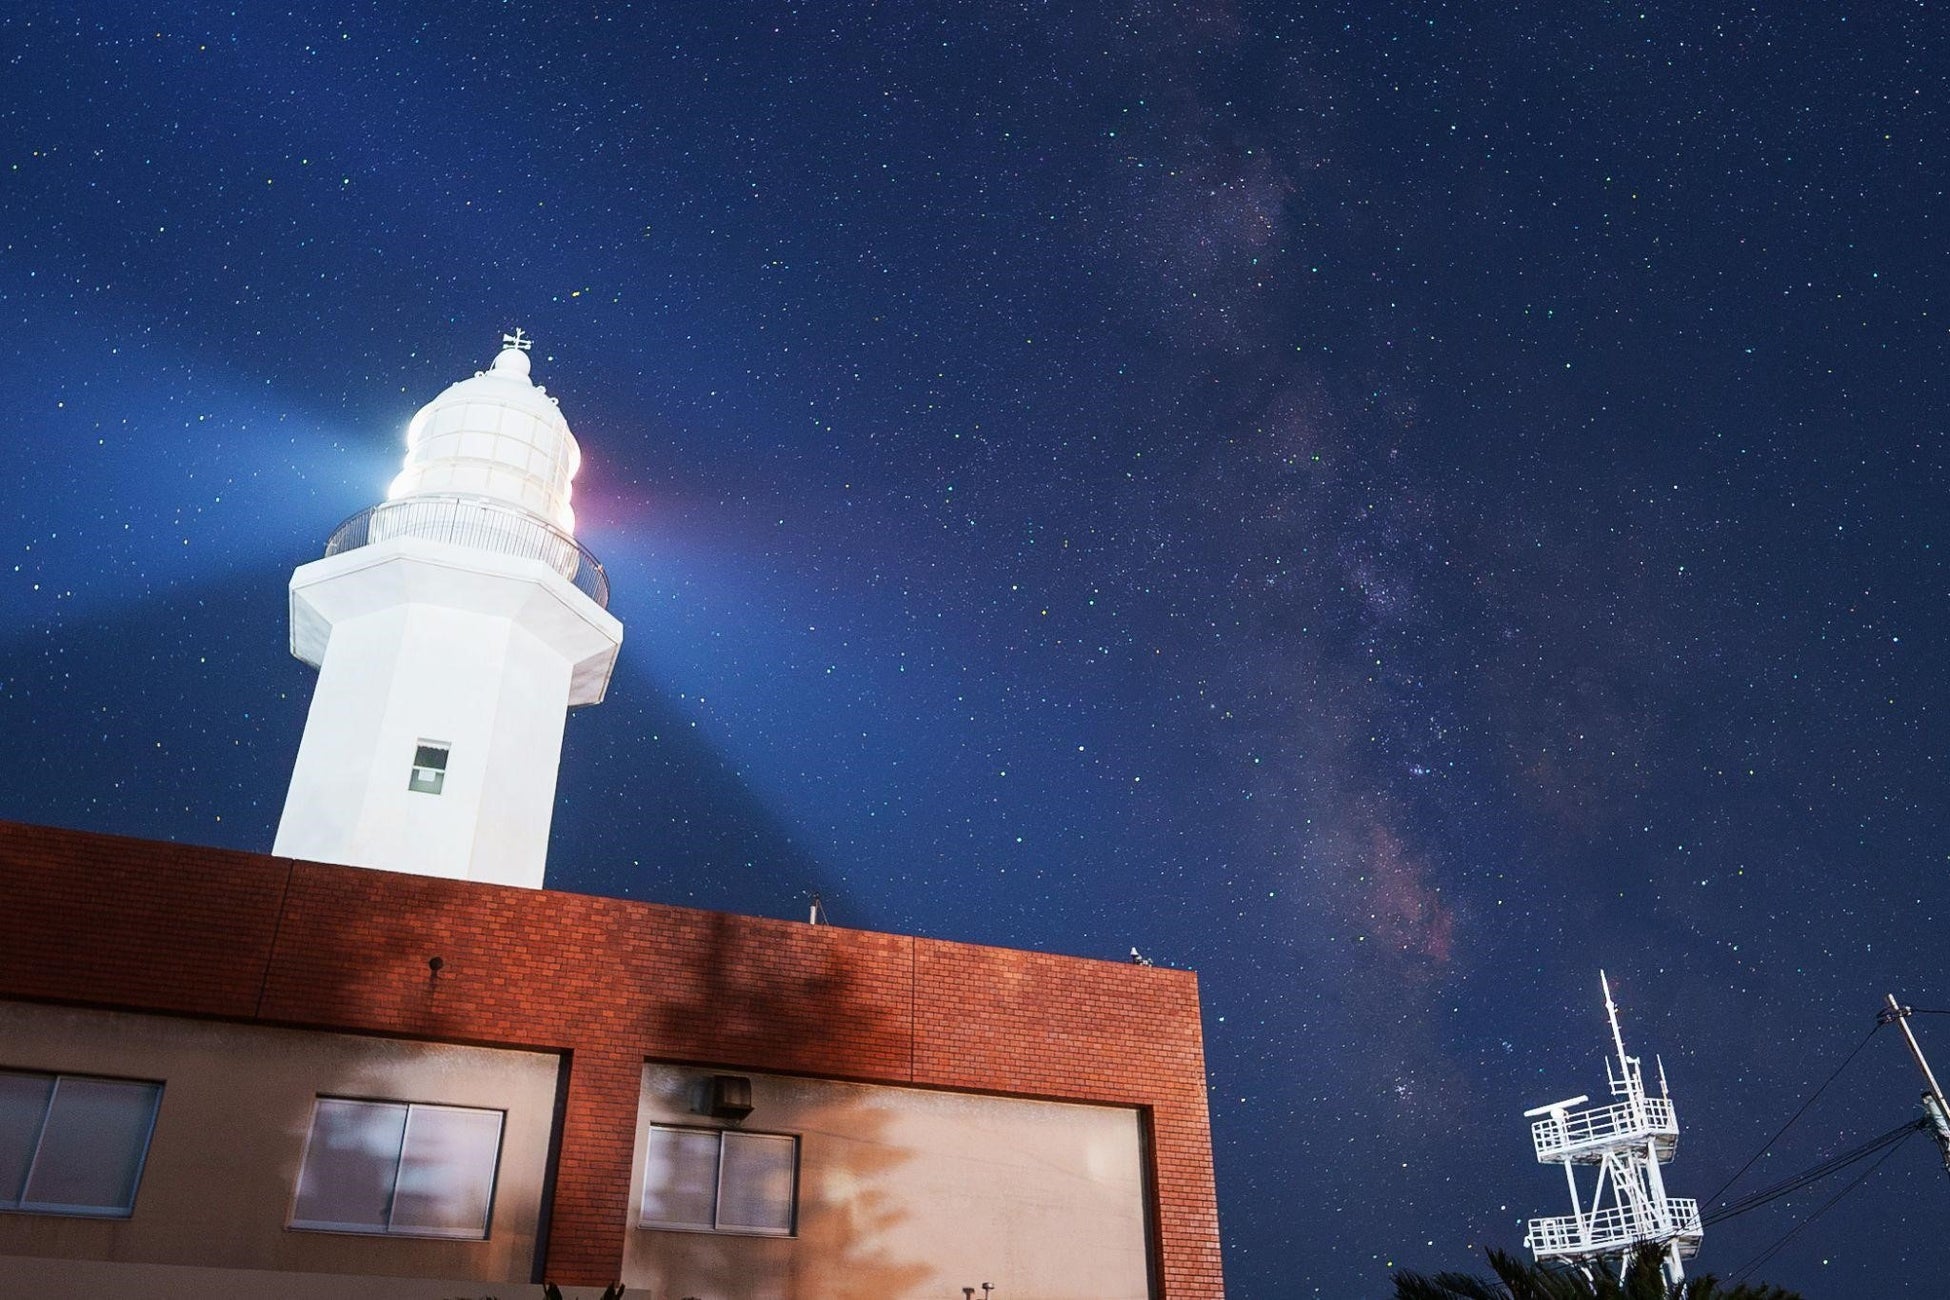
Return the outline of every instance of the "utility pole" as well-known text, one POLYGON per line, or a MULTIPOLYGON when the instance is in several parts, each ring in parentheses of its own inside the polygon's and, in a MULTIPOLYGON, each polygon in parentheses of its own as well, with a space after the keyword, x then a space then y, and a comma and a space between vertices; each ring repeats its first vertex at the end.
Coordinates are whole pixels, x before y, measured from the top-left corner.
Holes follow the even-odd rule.
POLYGON ((1928 1087, 1922 1096, 1922 1104, 1932 1132, 1945 1164, 1946 1171, 1950 1171, 1950 1106, 1907 1021, 1914 1009, 1898 1003, 1893 994, 1886 994, 1886 1006, 1877 1012, 1878 1024, 1896 1023, 1928 1087))

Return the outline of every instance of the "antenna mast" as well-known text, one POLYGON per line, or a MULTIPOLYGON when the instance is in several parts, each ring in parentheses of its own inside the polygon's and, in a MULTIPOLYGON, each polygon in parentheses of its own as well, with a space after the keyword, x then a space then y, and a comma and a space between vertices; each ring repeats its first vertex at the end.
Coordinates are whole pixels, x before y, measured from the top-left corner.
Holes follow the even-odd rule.
POLYGON ((1946 1170, 1950 1172, 1950 1106, 1907 1021, 1914 1009, 1898 1003, 1893 994, 1886 994, 1886 1006, 1877 1013, 1878 1024, 1896 1023, 1927 1085, 1922 1095, 1922 1105, 1932 1133, 1944 1160, 1946 1170))
POLYGON ((1666 1195, 1662 1167, 1676 1152, 1678 1128, 1661 1061, 1659 1068, 1661 1095, 1653 1098, 1645 1091, 1641 1059, 1627 1055, 1608 979, 1599 973, 1616 1056, 1616 1068, 1607 1061, 1607 1076, 1614 1104, 1577 1110, 1589 1097, 1581 1096, 1528 1111, 1538 1163, 1562 1165, 1571 1195, 1573 1214, 1530 1220, 1524 1243, 1540 1261, 1564 1260, 1586 1270, 1597 1261, 1614 1261, 1620 1272, 1640 1245, 1656 1244, 1664 1248, 1663 1274, 1669 1287, 1684 1280, 1683 1260, 1697 1254, 1703 1235, 1698 1202, 1666 1195), (1594 1166, 1596 1176, 1588 1194, 1580 1195, 1577 1166, 1594 1166))

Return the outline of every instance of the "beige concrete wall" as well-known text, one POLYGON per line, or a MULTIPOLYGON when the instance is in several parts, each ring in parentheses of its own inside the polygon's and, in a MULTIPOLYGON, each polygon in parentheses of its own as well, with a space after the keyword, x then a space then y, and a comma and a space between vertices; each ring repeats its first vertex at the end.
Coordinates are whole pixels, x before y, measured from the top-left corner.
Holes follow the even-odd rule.
POLYGON ((0 1003, 0 1067, 162 1080, 164 1091, 132 1218, 120 1221, 0 1212, 0 1254, 130 1263, 526 1282, 532 1273, 559 1063, 553 1055, 212 1023, 171 1018, 0 1003), (507 1116, 487 1241, 450 1241, 296 1231, 286 1227, 315 1097, 322 1094, 503 1109, 507 1116))
MULTIPOLYGON (((962 1300, 963 1287, 995 1284, 994 1300, 1145 1300, 1149 1295, 1140 1116, 1133 1110, 750 1074, 755 1110, 736 1128, 800 1135, 797 1235, 788 1239, 632 1227, 623 1272, 633 1300, 962 1300)), ((696 1110, 708 1071, 652 1064, 645 1069, 631 1185, 641 1194, 649 1124, 722 1127, 696 1110)), ((640 1204, 631 1205, 630 1224, 639 1223, 640 1204)))
MULTIPOLYGON (((0 1255, 0 1298, 26 1300, 546 1300, 542 1286, 535 1284, 486 1283, 472 1279, 418 1279, 361 1277, 342 1274, 278 1272, 150 1264, 63 1260, 0 1255)), ((563 1287, 563 1300, 601 1300, 601 1287, 563 1287)))

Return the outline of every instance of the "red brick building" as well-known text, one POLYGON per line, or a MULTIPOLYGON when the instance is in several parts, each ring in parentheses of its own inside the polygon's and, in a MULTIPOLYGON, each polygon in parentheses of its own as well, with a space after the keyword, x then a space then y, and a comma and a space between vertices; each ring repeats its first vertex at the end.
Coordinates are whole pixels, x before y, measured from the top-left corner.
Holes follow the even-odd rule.
POLYGON ((420 1296, 509 1295, 538 1280, 591 1288, 621 1279, 650 1297, 964 1296, 991 1282, 996 1300, 1059 1296, 1213 1300, 1223 1294, 1196 978, 1185 972, 0 823, 0 1085, 0 1210, 0 1269, 58 1293, 189 1294, 223 1279, 231 1294, 420 1296), (497 1125, 481 1205, 374 1224, 332 1207, 329 1122, 377 1125, 396 1113, 408 1133, 393 1169, 401 1204, 434 1133, 456 1151, 497 1125), (66 1129, 93 1087, 147 1144, 88 1201, 57 1206, 66 1129), (715 1188, 685 1191, 684 1161, 717 1160, 715 1188), (9 1175, 8 1122, 41 1144, 9 1175), (740 1169, 758 1170, 749 1196, 732 1185, 740 1169))

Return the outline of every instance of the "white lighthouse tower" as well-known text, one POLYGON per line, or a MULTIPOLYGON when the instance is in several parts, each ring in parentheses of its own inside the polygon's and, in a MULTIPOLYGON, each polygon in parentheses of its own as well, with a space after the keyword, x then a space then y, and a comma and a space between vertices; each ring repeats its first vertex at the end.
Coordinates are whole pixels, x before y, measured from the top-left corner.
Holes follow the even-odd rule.
POLYGON ((383 503, 350 518, 332 535, 323 558, 296 569, 290 584, 291 652, 321 670, 273 850, 288 857, 530 887, 541 887, 567 708, 601 702, 622 640, 622 625, 606 611, 608 579, 596 559, 575 540, 570 498, 580 450, 553 398, 530 381, 529 341, 517 329, 486 372, 454 384, 417 413, 406 430, 406 462, 383 503))

